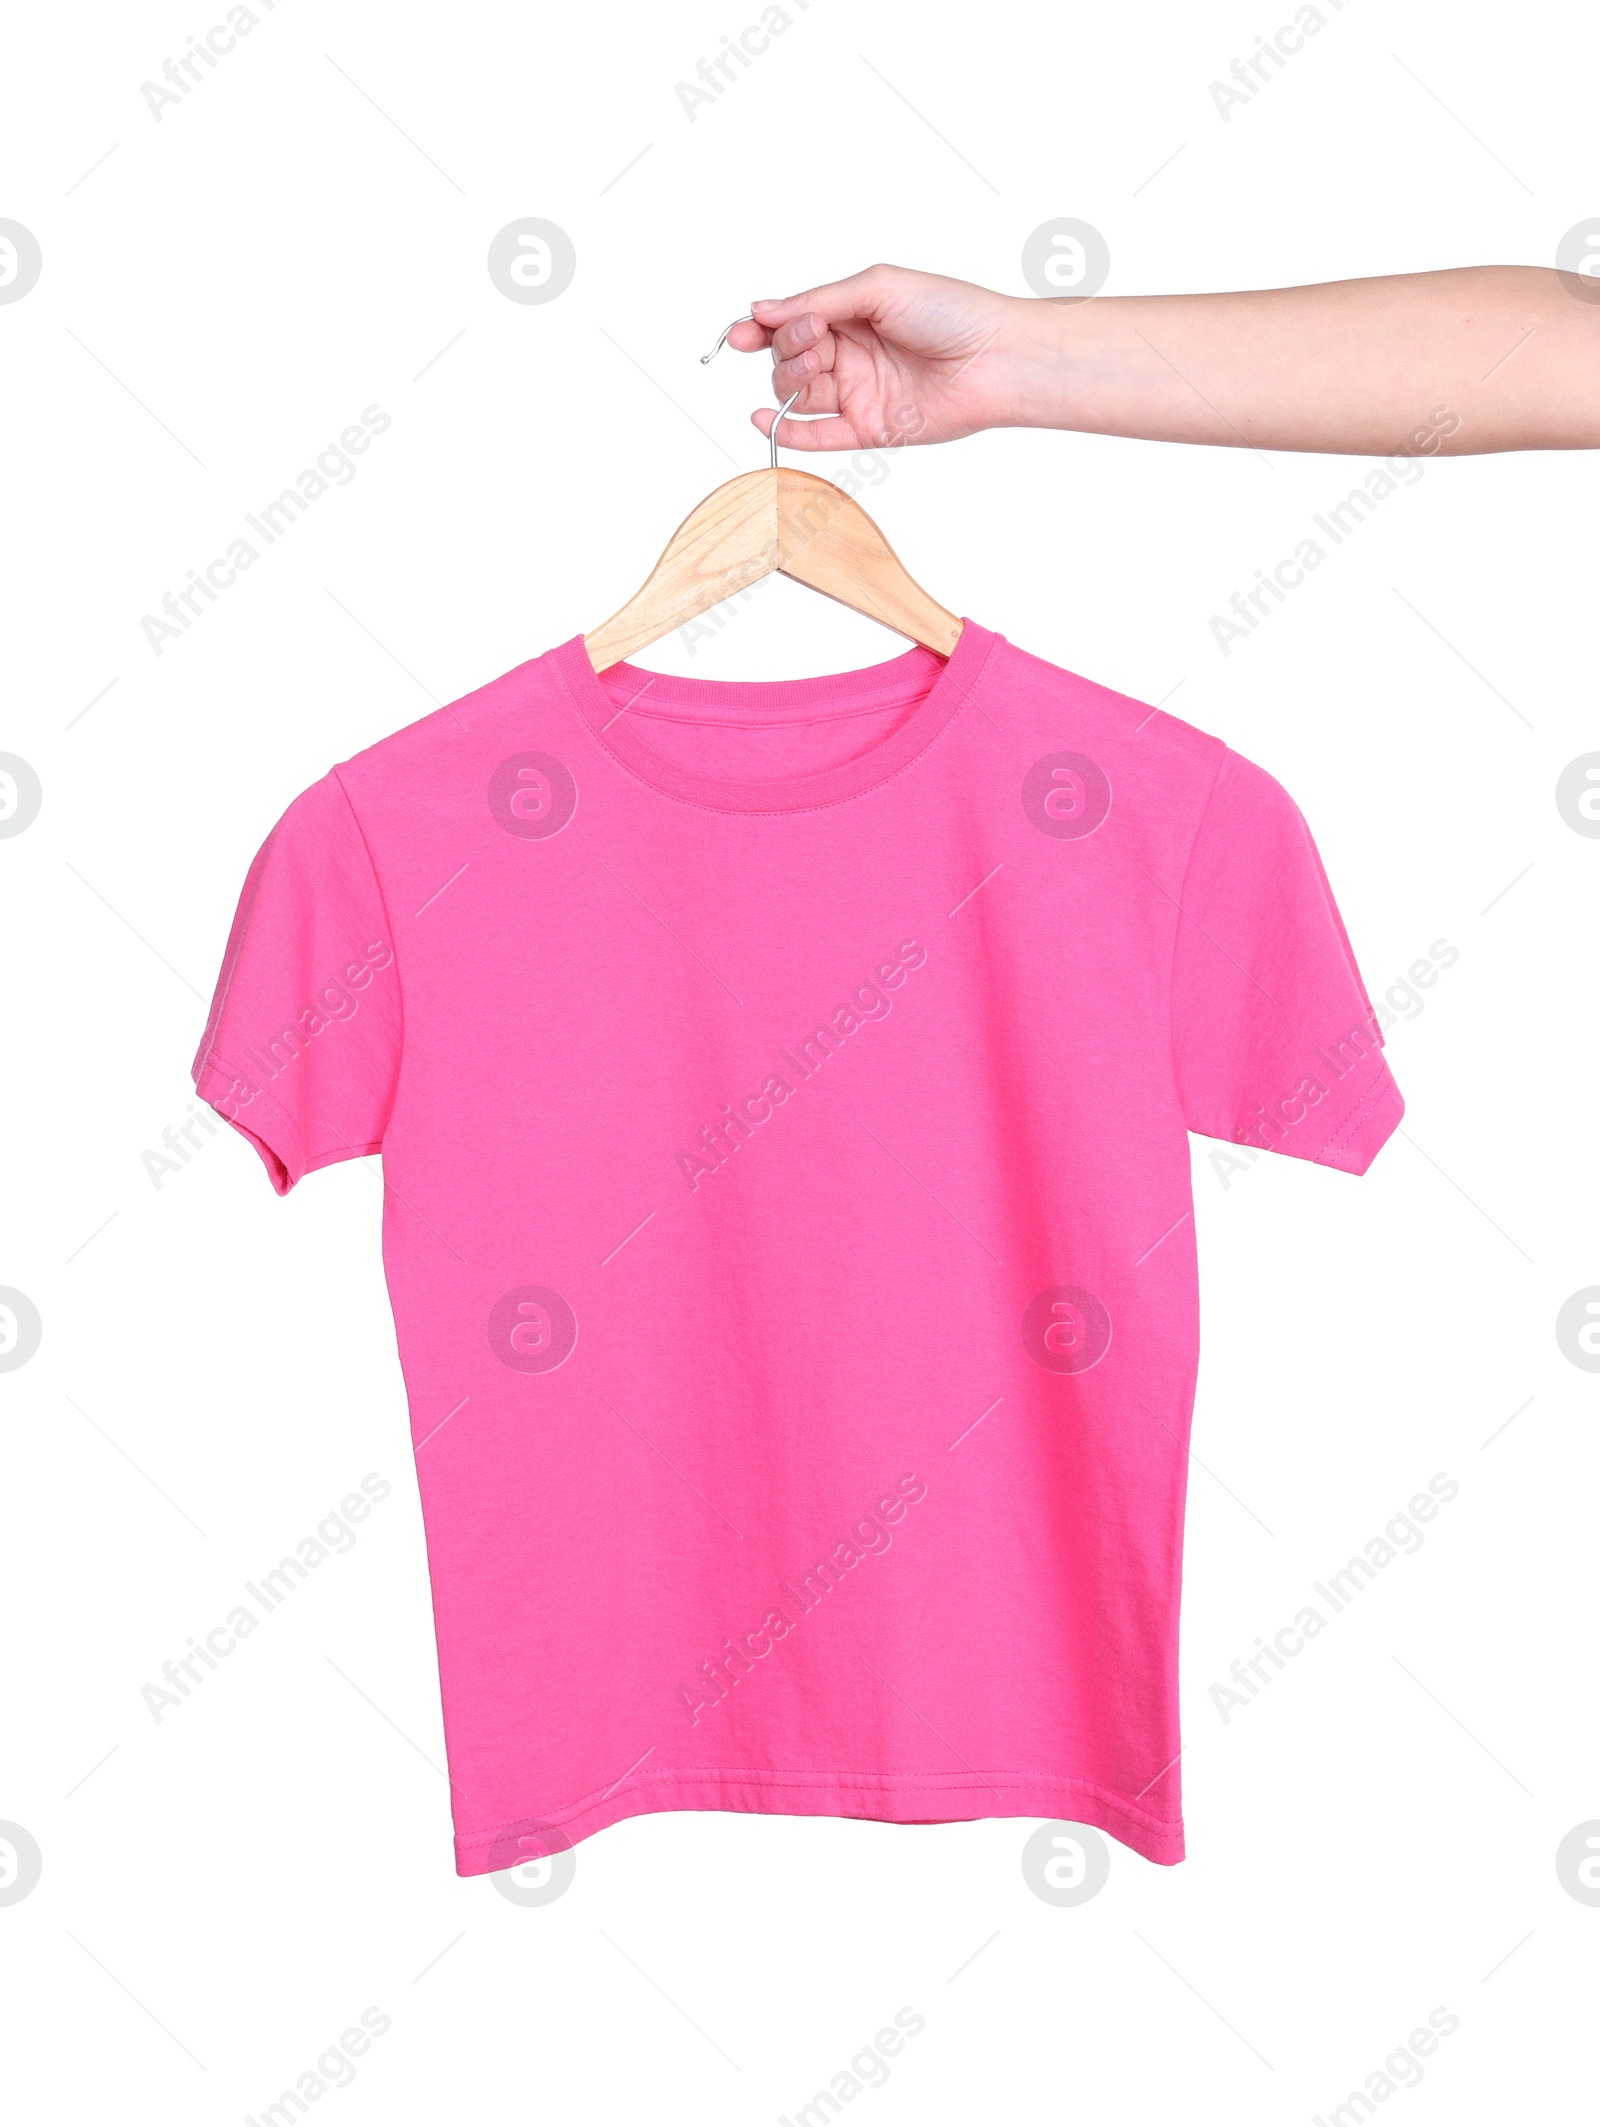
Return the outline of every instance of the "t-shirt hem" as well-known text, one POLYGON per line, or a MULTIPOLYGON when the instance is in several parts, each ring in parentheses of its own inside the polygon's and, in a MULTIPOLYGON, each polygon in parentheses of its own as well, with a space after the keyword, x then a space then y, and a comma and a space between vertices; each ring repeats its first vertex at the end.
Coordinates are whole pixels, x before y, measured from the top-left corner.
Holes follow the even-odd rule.
POLYGON ((236 1081, 225 1071, 197 1060, 193 1078, 199 1096, 258 1152, 275 1193, 284 1196, 313 1165, 328 1163, 306 1160, 291 1140, 291 1133, 280 1125, 276 1131, 267 1129, 265 1115, 260 1118, 263 1128, 254 1127, 256 1117, 247 1122, 238 1112, 230 1090, 236 1081))
POLYGON ((569 1809, 528 1816, 492 1830, 455 1837, 456 1870, 463 1877, 502 1871, 530 1858, 518 1839, 551 1830, 570 1846, 612 1825, 636 1816, 687 1810, 752 1814, 838 1817, 907 1824, 944 1823, 1015 1817, 1057 1819, 1094 1826, 1154 1863, 1172 1865, 1185 1859, 1183 1820, 1157 1819, 1093 1782, 1069 1776, 976 1771, 956 1775, 907 1777, 716 1770, 656 1774, 569 1809))
POLYGON ((1405 1114, 1404 1101, 1386 1064, 1379 1061, 1376 1079, 1355 1102, 1335 1132, 1315 1155, 1317 1163, 1358 1176, 1364 1175, 1405 1114))
POLYGON ((356 1144, 342 1144, 314 1154, 305 1154, 296 1149, 287 1126, 274 1133, 266 1128, 264 1115, 262 1129, 221 1105, 226 1100, 232 1103, 231 1088, 235 1081, 226 1072, 213 1065, 198 1064, 192 1076, 200 1097, 257 1151, 276 1194, 286 1195, 304 1175, 349 1159, 382 1153, 382 1139, 356 1144))

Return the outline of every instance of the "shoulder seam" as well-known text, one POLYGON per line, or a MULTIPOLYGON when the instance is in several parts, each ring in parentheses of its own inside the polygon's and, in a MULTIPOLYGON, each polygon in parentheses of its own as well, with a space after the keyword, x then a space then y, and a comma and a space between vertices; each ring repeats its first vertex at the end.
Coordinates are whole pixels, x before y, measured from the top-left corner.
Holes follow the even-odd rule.
POLYGON ((399 937, 364 827, 339 769, 336 765, 329 773, 343 800, 368 865, 374 889, 391 941, 401 1014, 394 1083, 383 1122, 385 1136, 399 1093, 400 1078, 404 1068, 406 1015, 405 992, 399 937))

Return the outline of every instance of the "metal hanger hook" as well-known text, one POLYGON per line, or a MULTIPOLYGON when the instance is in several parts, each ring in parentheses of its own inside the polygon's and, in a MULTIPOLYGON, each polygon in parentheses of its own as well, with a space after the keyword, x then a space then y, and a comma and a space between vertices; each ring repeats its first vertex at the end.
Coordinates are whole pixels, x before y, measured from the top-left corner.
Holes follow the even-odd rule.
MULTIPOLYGON (((777 429, 782 420, 789 412, 804 389, 802 384, 779 409, 773 423, 770 433, 771 467, 776 470, 778 464, 777 429)), ((754 322, 750 313, 729 323, 711 350, 700 358, 701 366, 706 365, 720 352, 736 325, 745 322, 754 322)))
POLYGON ((735 326, 745 322, 753 322, 753 318, 749 313, 742 317, 734 320, 723 332, 711 350, 700 358, 702 366, 709 363, 721 350, 735 326))
POLYGON ((778 410, 770 431, 771 465, 774 470, 778 467, 778 429, 782 420, 789 412, 804 389, 804 385, 793 393, 778 410))

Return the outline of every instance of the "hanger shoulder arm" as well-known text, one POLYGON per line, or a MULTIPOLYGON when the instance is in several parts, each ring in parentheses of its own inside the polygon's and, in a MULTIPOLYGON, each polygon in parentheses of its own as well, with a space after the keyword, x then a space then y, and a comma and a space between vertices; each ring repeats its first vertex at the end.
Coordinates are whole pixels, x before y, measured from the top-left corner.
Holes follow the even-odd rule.
POLYGON ((617 612, 584 638, 594 669, 601 671, 668 634, 778 568, 778 543, 775 474, 768 468, 737 476, 709 494, 678 527, 643 585, 617 612))
POLYGON ((938 603, 912 578, 875 522, 855 500, 830 482, 786 467, 778 471, 778 570, 947 657, 963 629, 961 619, 938 603))

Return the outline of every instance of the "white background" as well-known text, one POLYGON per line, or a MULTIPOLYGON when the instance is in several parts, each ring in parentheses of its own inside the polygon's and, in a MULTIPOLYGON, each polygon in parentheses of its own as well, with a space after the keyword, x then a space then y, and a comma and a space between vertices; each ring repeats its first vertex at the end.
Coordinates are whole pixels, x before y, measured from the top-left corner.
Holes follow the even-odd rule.
MULTIPOLYGON (((692 123, 674 86, 761 12, 753 1, 548 12, 477 0, 448 9, 285 0, 158 123, 140 90, 225 8, 93 4, 14 19, 5 43, 0 208, 41 242, 40 284, 0 316, 6 412, 6 747, 42 778, 41 816, 0 850, 10 1022, 3 1282, 40 1308, 44 1342, 3 1391, 9 1644, 0 1810, 43 1850, 39 1888, 0 1912, 0 1960, 19 2117, 197 2123, 259 2117, 369 2005, 392 2022, 318 2118, 746 2122, 791 2117, 904 2005, 927 2025, 848 2113, 921 2122, 1325 2118, 1438 2006, 1460 2018, 1420 2082, 1383 2103, 1414 2123, 1581 2116, 1600 1920, 1557 1882, 1556 1844, 1600 1809, 1592 1691, 1596 1381, 1557 1349, 1557 1308, 1598 1277, 1593 1116, 1595 842, 1562 823, 1555 779, 1600 740, 1593 648, 1593 461, 1580 453, 1434 461, 1226 659, 1208 624, 1367 470, 1355 462, 1010 431, 897 457, 866 502, 932 595, 1035 652, 1186 717, 1271 769, 1309 816, 1375 997, 1442 938, 1460 955, 1389 1037, 1409 1116, 1364 1181, 1266 1158, 1226 1186, 1195 1142, 1205 1324, 1182 1635, 1189 1861, 1159 1869, 1114 1844, 1107 1888, 1078 1909, 1041 1903, 1018 1867, 1028 1822, 925 1828, 691 1813, 630 1820, 582 1845, 573 1889, 533 1911, 453 1874, 423 1541, 379 1249, 377 1162, 324 1171, 279 1203, 243 1142, 219 1133, 157 1189, 141 1156, 188 1116, 188 1069, 246 863, 285 804, 331 764, 613 611, 699 496, 763 457, 764 362, 697 357, 747 303, 888 258, 1022 293, 1021 246, 1042 221, 1073 214, 1106 233, 1113 294, 1262 286, 1500 260, 1545 264, 1594 197, 1595 27, 1580 8, 1350 4, 1226 124, 1208 90, 1291 6, 988 7, 972 14, 819 0, 692 123), (159 1725, 140 1692, 370 1470, 395 1488, 359 1536, 159 1725), (1224 1724, 1209 1692, 1438 1471, 1460 1496, 1270 1687, 1224 1724), (371 403, 393 423, 338 486, 157 658, 140 626, 371 403), (547 306, 506 301, 484 269, 494 232, 534 214, 571 234, 577 277, 547 306)), ((879 661, 900 642, 783 581, 695 653, 669 640, 647 662, 716 676, 787 676, 879 661)))

